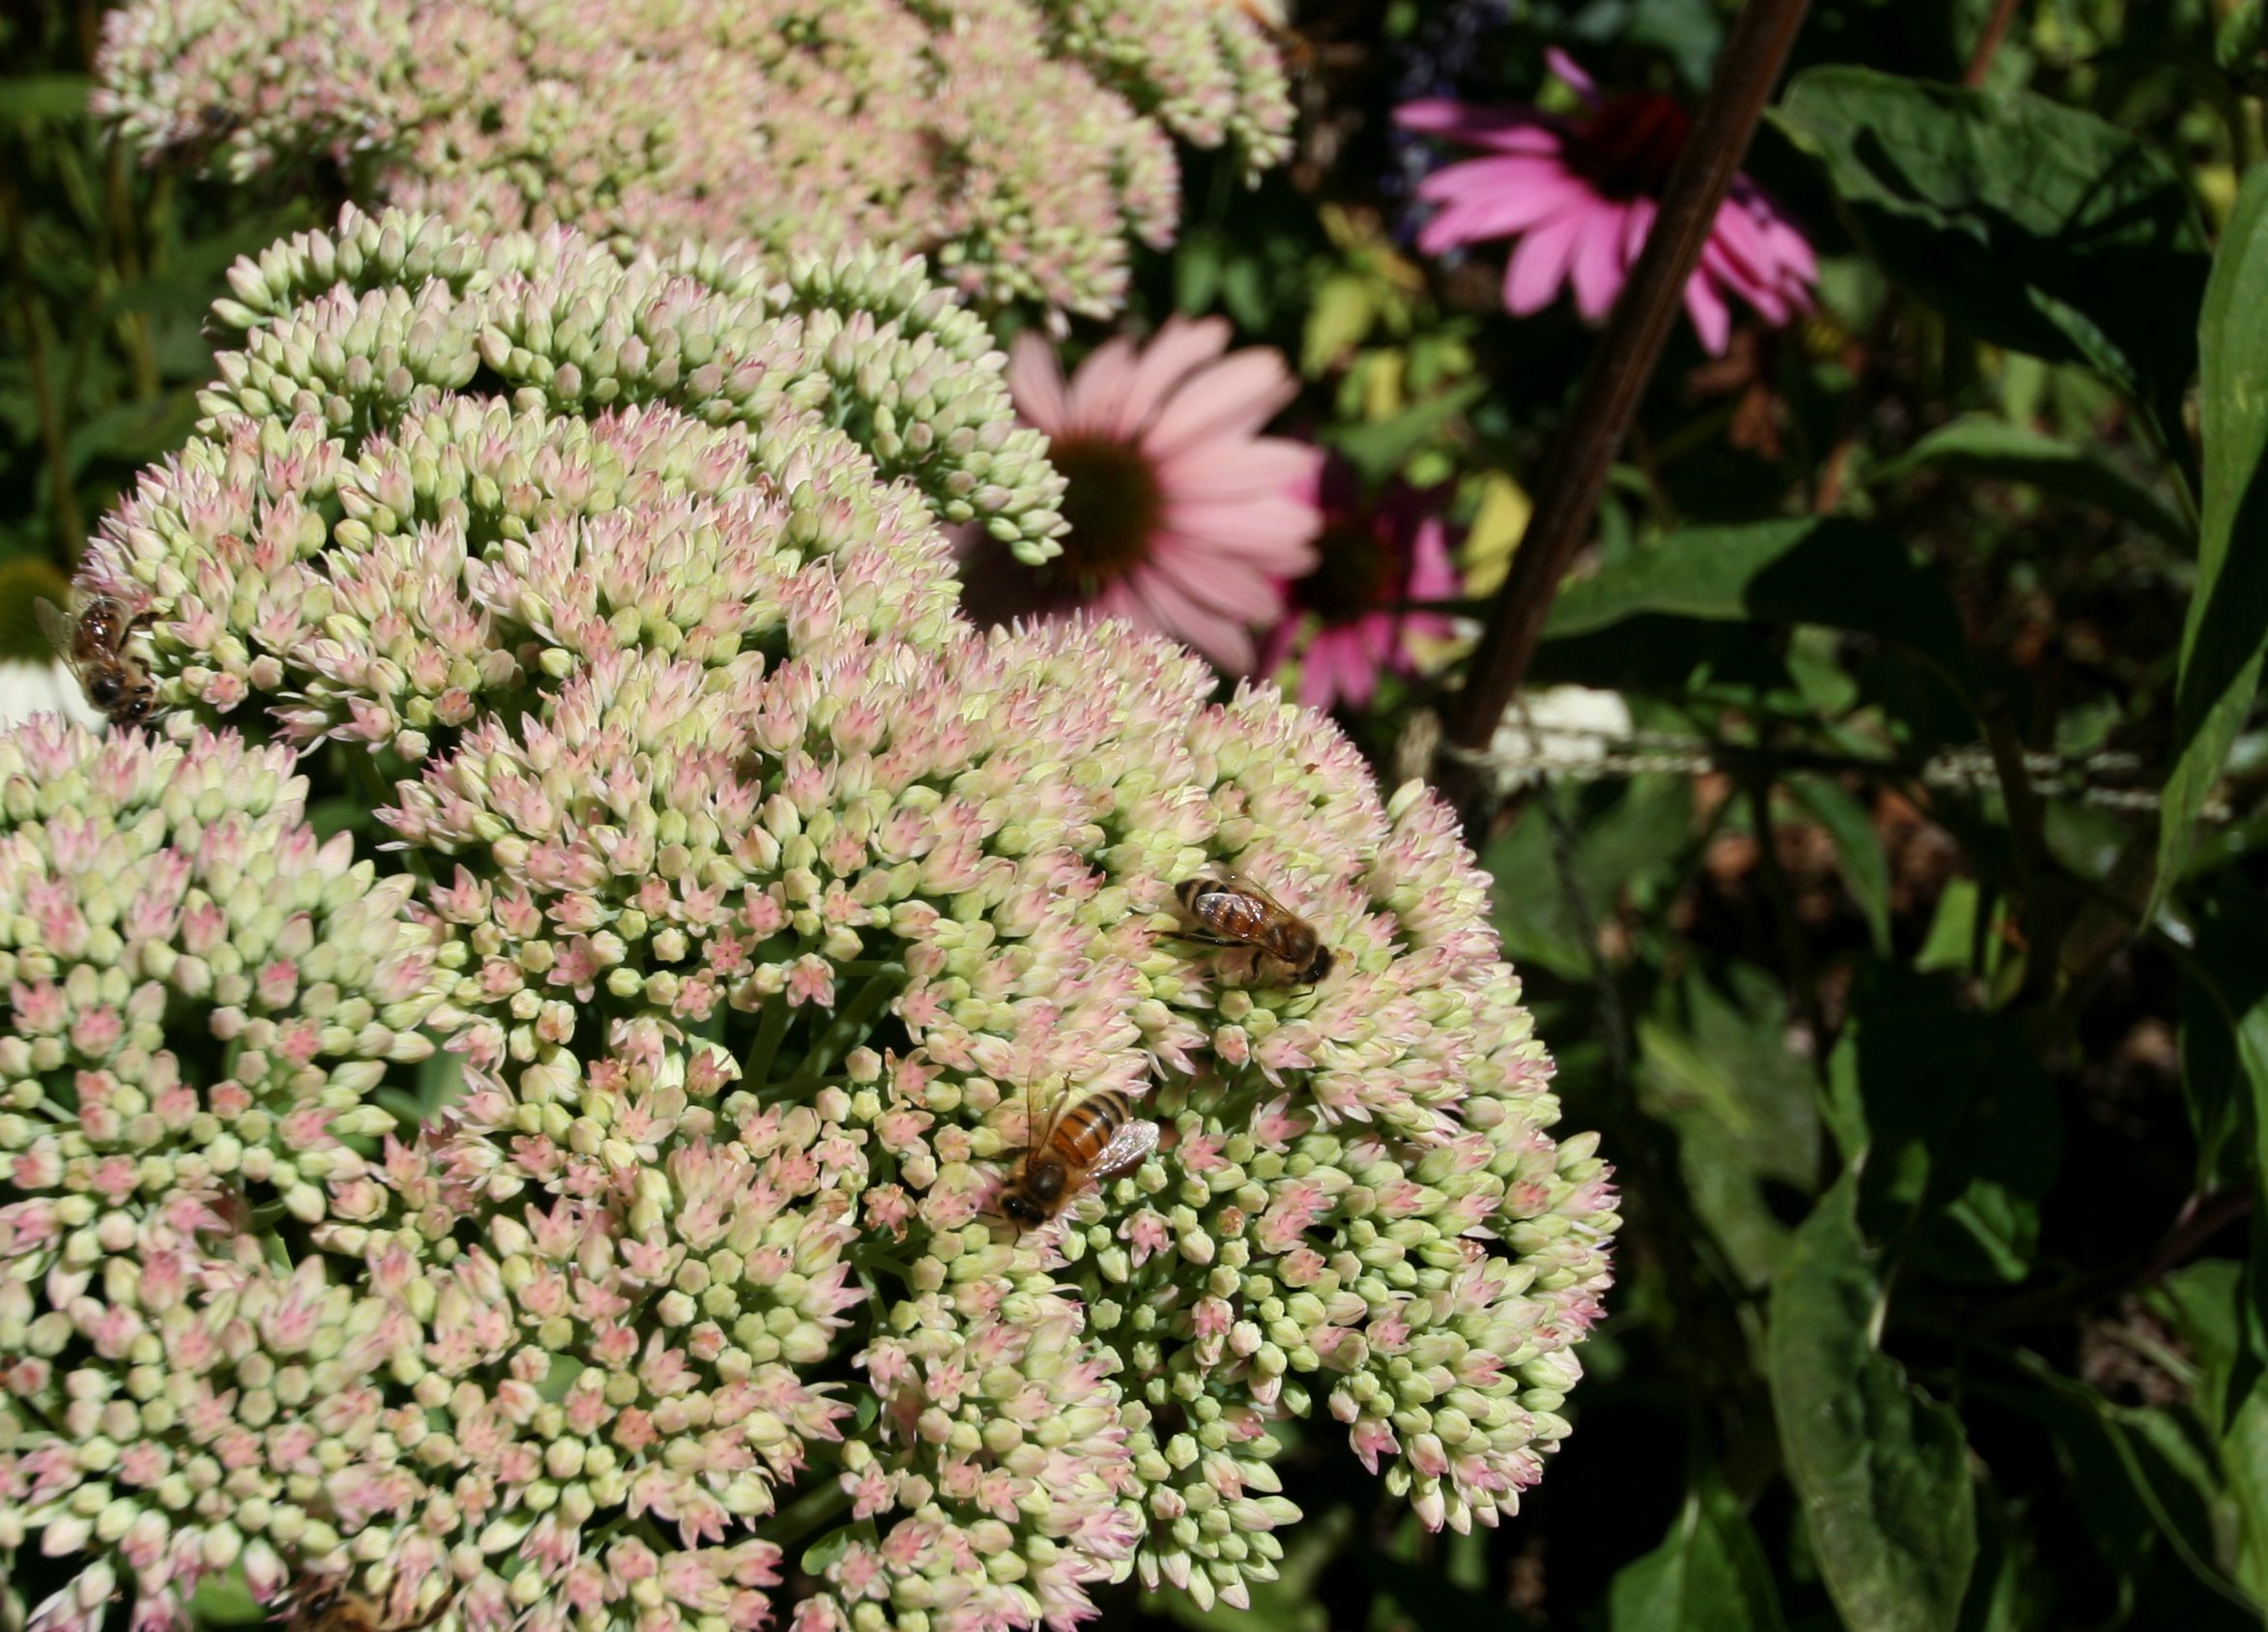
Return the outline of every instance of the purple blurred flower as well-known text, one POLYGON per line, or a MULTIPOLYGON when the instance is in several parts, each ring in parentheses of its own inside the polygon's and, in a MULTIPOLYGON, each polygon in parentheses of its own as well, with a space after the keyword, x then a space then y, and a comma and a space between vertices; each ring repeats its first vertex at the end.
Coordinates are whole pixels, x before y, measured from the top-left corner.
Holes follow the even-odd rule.
MULTIPOLYGON (((1443 206, 1419 232, 1419 247, 1429 254, 1494 238, 1519 238, 1507 265, 1503 289, 1506 309, 1518 316, 1540 310, 1568 283, 1586 321, 1601 321, 1622 288, 1655 217, 1658 197, 1690 129, 1690 117, 1672 98, 1647 92, 1604 100, 1586 74, 1562 53, 1547 53, 1554 72, 1581 94, 1588 109, 1581 118, 1558 119, 1529 108, 1489 109, 1439 98, 1406 103, 1395 114, 1402 127, 1485 148, 1493 156, 1452 164, 1426 179, 1419 196, 1443 206)), ((1706 350, 1722 354, 1731 332, 1728 295, 1737 295, 1775 326, 1809 308, 1817 272, 1812 249, 1798 229, 1761 189, 1744 175, 1736 177, 1685 290, 1685 305, 1706 350)))
POLYGON ((1290 586, 1291 610, 1266 638, 1261 671, 1268 674, 1292 655, 1300 658, 1299 701, 1306 707, 1326 711, 1342 701, 1354 708, 1368 706, 1382 671, 1414 672, 1414 641, 1450 637, 1452 621, 1442 613, 1410 610, 1411 605, 1450 600, 1459 594, 1459 578, 1450 561, 1439 508, 1448 496, 1444 488, 1416 489, 1397 480, 1374 498, 1365 496, 1352 465, 1333 456, 1319 475, 1317 500, 1324 517, 1316 570, 1290 586))

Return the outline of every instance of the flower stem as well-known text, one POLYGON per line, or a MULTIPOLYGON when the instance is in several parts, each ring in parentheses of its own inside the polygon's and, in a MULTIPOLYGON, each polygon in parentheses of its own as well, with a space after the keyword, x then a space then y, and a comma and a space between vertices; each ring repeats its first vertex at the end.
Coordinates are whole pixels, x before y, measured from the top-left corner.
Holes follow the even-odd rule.
POLYGON ((742 1064, 741 1084, 751 1092, 760 1093, 769 1080, 771 1066, 794 1016, 794 1012, 781 996, 775 994, 766 1000, 757 1034, 742 1064))
POLYGON ((1998 0, 1981 32, 1962 82, 1966 88, 1981 88, 1990 74, 1992 63, 2022 0, 1998 0))
POLYGON ((902 966, 891 962, 868 979, 813 1044, 785 1086, 792 1091, 815 1086, 827 1067, 863 1038, 877 1010, 902 987, 906 974, 902 966))
MULTIPOLYGON (((1494 604, 1462 691, 1449 698, 1436 782, 1460 808, 1476 804, 1486 785, 1468 757, 1486 748, 1506 707, 1527 673, 1560 582, 1586 535, 1611 470, 1656 366, 1693 272, 1807 10, 1808 0, 1748 0, 1724 47, 1712 85, 1667 184, 1656 219, 1585 373, 1569 420, 1545 462, 1535 510, 1494 604)), ((1468 839, 1477 842, 1477 806, 1467 811, 1468 839)))
POLYGON ((785 1547, 799 1540, 852 1504, 852 1495, 830 1476, 827 1482, 817 1485, 757 1526, 757 1535, 785 1547))

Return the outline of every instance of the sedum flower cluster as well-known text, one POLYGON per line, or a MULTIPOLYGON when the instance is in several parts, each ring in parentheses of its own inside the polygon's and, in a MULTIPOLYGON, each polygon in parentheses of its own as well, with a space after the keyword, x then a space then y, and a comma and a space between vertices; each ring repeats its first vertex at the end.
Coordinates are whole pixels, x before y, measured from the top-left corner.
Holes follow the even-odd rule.
POLYGON ((181 149, 241 180, 315 155, 335 162, 351 190, 492 232, 562 223, 660 245, 749 238, 782 253, 828 252, 859 242, 931 253, 945 279, 977 298, 1107 316, 1124 299, 1128 237, 1160 247, 1172 240, 1179 182, 1173 138, 1236 150, 1255 172, 1289 154, 1292 104, 1273 41, 1249 15, 1221 0, 140 0, 109 15, 97 105, 146 150, 181 149))
POLYGON ((1119 624, 977 632, 954 613, 945 519, 1039 526, 1046 469, 1006 426, 999 367, 912 271, 847 257, 779 277, 726 254, 623 262, 563 230, 479 247, 426 220, 355 217, 238 268, 234 352, 200 434, 103 524, 82 577, 151 611, 165 740, 36 722, 0 741, 0 1541, 64 1583, 30 1612, 39 1632, 90 1632, 122 1593, 140 1632, 179 1626, 201 1580, 233 1571, 257 1599, 345 1584, 392 1624, 566 1632, 1068 1628, 1128 1577, 1236 1606, 1271 1575, 1298 1508, 1282 1493, 1271 1425, 1304 1417, 1347 1442, 1430 1526, 1494 1524, 1540 1474, 1605 1287, 1615 1203, 1591 1135, 1555 1142, 1550 1074, 1450 814, 1414 783, 1383 801, 1345 737, 1263 685, 1217 704, 1199 661, 1119 624), (1008 1169, 1060 1103, 1113 1088, 1163 1126, 1158 1151, 1021 1234, 996 1210, 1008 1169), (1179 937, 1171 887, 1215 863, 1244 871, 1317 924, 1337 965, 1316 987, 1255 984, 1254 959, 1179 937), (293 753, 365 766, 392 847, 315 835, 293 753), (453 1097, 420 1126, 396 1121, 397 1094, 454 1076, 453 1097))

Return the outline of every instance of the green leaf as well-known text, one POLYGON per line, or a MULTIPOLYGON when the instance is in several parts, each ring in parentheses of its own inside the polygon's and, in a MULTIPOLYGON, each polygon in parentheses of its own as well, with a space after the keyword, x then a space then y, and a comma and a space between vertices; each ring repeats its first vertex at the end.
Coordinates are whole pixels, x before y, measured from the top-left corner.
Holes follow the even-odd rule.
POLYGON ((74 478, 96 457, 109 457, 140 462, 175 449, 185 441, 198 417, 197 390, 186 389, 149 400, 116 403, 77 424, 67 440, 67 460, 74 478))
POLYGON ((2202 442, 2203 490, 2196 579, 2184 629, 2178 670, 2173 768, 2165 785, 2156 893, 2144 921, 2154 915, 2190 853, 2197 821, 2258 688, 2264 644, 2268 644, 2268 477, 2263 476, 2263 453, 2268 451, 2268 167, 2255 166, 2246 179, 2214 264, 2200 329, 2199 423, 2202 442))
POLYGON ((2200 1164, 2208 1178, 2221 1169, 2224 1152, 2240 1152, 2249 1135, 2252 1174, 2268 1174, 2268 900, 2241 874, 2224 872, 2213 875, 2193 904, 2183 956, 2185 1003, 2181 1010, 2185 1097, 2200 1146, 2200 1164))
POLYGON ((1960 1632, 2031 1632, 2045 1622, 2045 1607, 2031 1588, 2036 1575, 2025 1566, 2033 1561, 2033 1552, 2020 1515, 1987 1484, 1979 1486, 1979 1551, 1960 1626, 1960 1632))
POLYGON ((1302 338, 1301 372, 1307 379, 1321 378, 1365 339, 1378 318, 1377 284, 1358 273, 1343 271, 1324 277, 1316 288, 1302 338))
POLYGON ((1931 432, 1900 458, 1881 466, 1875 480, 1891 480, 1926 467, 1969 477, 2024 482, 2058 496, 2093 504, 2184 548, 2195 546, 2194 532, 2174 510, 2150 490, 2091 451, 1989 416, 1969 414, 1931 432))
POLYGON ((2232 1562, 2237 1585, 2257 1601, 2268 1602, 2268 1377, 2257 1383, 2238 1409, 2222 1443, 2222 1460, 2227 1472, 2229 1492, 2240 1520, 2232 1562))
POLYGON ((1852 988, 1850 1032, 1856 1049, 1856 1084, 1868 1129, 1869 1151, 1862 1180, 1869 1226, 1888 1235, 1920 1225, 1919 1249, 1926 1268, 1941 1277, 1967 1285, 2022 1279, 2037 1239, 2037 1209, 2061 1164, 2062 1123, 2057 1102, 2036 1058, 2014 1030, 1992 1017, 1960 1008, 1945 982, 1891 963, 1866 965, 1852 988))
POLYGON ((1985 92, 1845 66, 1815 68, 1795 77, 1774 118, 1781 129, 1824 170, 1852 230, 1892 277, 1990 341, 2055 361, 2084 363, 2154 415, 2166 442, 2180 436, 2181 402, 2196 362, 2195 320, 2206 275, 2205 234, 2188 191, 2174 168, 2135 135, 2098 117, 2027 91, 1985 92))
POLYGON ((1421 444, 1465 412, 1487 392, 1488 386, 1484 379, 1472 379, 1417 402, 1388 420, 1327 430, 1322 437, 1354 463, 1366 482, 1377 483, 1393 475, 1421 444))
POLYGON ((169 256, 164 272, 118 286, 107 298, 106 309, 201 313, 216 299, 228 293, 224 275, 239 258, 253 256, 266 246, 315 223, 315 213, 305 200, 295 200, 181 247, 169 256))
POLYGON ((84 74, 45 73, 0 78, 0 119, 40 123, 68 121, 85 116, 93 80, 84 74))
MULTIPOLYGON (((1630 10, 1628 25, 1621 33, 1621 43, 1627 46, 1651 46, 1673 61, 1684 82, 1699 91, 1707 88, 1726 35, 1726 17, 1707 0, 1637 0, 1630 10)), ((1611 9, 1595 8, 1592 15, 1613 16, 1611 9)))
POLYGON ((1816 773, 1788 776, 1784 782, 1796 802, 1819 823, 1836 845, 1844 882, 1866 918, 1875 953, 1886 958, 1890 953, 1890 907, 1891 880, 1888 859, 1871 814, 1862 802, 1835 780, 1816 773))
POLYGON ((1771 1573, 1745 1513, 1730 1493, 1712 1477, 1691 1493, 1663 1545, 1620 1570, 1610 1585, 1608 1600, 1610 1632, 1777 1632, 1785 1624, 1771 1573))
POLYGON ((2026 1375, 2021 1384, 1989 1375, 1970 1378, 1965 1385, 1968 1398, 1996 1405, 2040 1424, 2052 1437, 2080 1523, 2101 1561, 2112 1577, 2117 1599, 2101 1618, 2103 1625, 2123 1624, 2155 1540, 2151 1515, 2137 1495, 2120 1449, 2098 1413, 2050 1381, 2044 1387, 2025 1355, 2026 1375))
POLYGON ((1697 1211, 1746 1285, 1766 1287, 1784 1257, 1792 1230, 1775 1214, 1761 1183, 1769 1180, 1804 1195, 1817 1189, 1821 1132, 1812 1069, 1788 1044, 1789 1011, 1780 983, 1752 965, 1733 962, 1726 972, 1730 995, 1696 971, 1680 982, 1664 981, 1652 1012, 1639 1022, 1640 1076, 1646 1111, 1676 1128, 1679 1164, 1697 1211))
POLYGON ((587 1363, 570 1355, 555 1353, 549 1355, 549 1365, 544 1379, 538 1386, 538 1395, 546 1402, 556 1404, 564 1400, 576 1380, 587 1367, 587 1363))
POLYGON ((1673 614, 1703 620, 1811 624, 1867 633, 1910 649, 1958 685, 1965 680, 1967 658, 1960 619, 1942 580, 1886 533, 1846 518, 1807 518, 1683 530, 1561 589, 1545 632, 1552 640, 1581 635, 1642 614, 1673 614))
POLYGON ((2092 1468, 2098 1480, 2112 1463, 2125 1474, 2123 1482, 2167 1544, 2197 1580, 2215 1593, 2258 1615, 2258 1605, 2220 1568, 2217 1557, 2238 1512, 2225 1490, 2217 1443, 2193 1413, 2185 1408, 2142 1408, 2115 1406, 2089 1384, 2062 1375, 2034 1354, 2022 1353, 2017 1358, 2034 1386, 2021 1391, 1986 1390, 2052 1426, 2077 1460, 2092 1468), (2092 1437, 2100 1442, 2089 1451, 2079 1448, 2092 1437))
POLYGON ((1819 525, 1809 518, 1684 530, 1612 564, 1591 576, 1566 582, 1556 600, 1546 629, 1547 638, 1558 639, 1587 633, 1642 613, 1663 613, 1721 621, 1743 621, 1750 617, 1743 597, 1750 579, 1810 538, 1819 525))
POLYGON ((1224 243, 1218 231, 1201 226, 1190 229, 1175 251, 1173 262, 1176 310, 1190 317, 1202 315, 1210 309, 1220 290, 1223 276, 1224 243))
POLYGON ((2224 1423, 2230 1414, 2229 1382, 2235 1373, 2245 1346, 2244 1284, 2246 1265, 2236 1260, 2207 1257, 2167 1272, 2157 1286, 2141 1296, 2171 1322, 2199 1373, 2192 1390, 2196 1407, 2209 1422, 2224 1423))
POLYGON ((1784 1456, 1803 1509, 1824 1581, 1846 1625, 1870 1632, 1954 1632, 1977 1549, 1973 1495, 1962 1424, 1950 1409, 1908 1384, 1900 1366, 1877 1350, 1874 1338, 1881 1289, 1856 1223, 1857 1175, 1850 1172, 1833 1188, 1799 1230, 1771 1301, 1767 1359, 1784 1456))
POLYGON ((2227 15, 2215 39, 2215 56, 2223 70, 2251 83, 2256 79, 2261 69, 2260 57, 2264 48, 2268 48, 2268 4, 2261 0, 2241 0, 2240 4, 2227 15))
POLYGON ((269 1610, 251 1595, 241 1559, 226 1571, 206 1576, 200 1581, 188 1605, 193 1624, 198 1626, 256 1624, 268 1619, 269 1610))

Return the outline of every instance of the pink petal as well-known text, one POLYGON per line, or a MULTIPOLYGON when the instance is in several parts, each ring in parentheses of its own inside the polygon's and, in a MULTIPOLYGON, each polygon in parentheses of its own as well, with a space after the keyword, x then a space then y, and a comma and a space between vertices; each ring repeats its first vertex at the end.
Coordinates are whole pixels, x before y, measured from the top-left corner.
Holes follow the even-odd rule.
POLYGON ((1621 258, 1622 229, 1619 211, 1614 211, 1613 219, 1594 219, 1577 240, 1570 269, 1579 310, 1584 318, 1594 323, 1604 318, 1623 286, 1625 276, 1621 258))
POLYGON ((1623 265, 1626 273, 1633 266, 1648 236, 1657 212, 1657 206, 1653 200, 1640 197, 1629 202, 1625 219, 1623 238, 1623 265))
POLYGON ((1177 315, 1169 318, 1143 351, 1127 380, 1116 423, 1129 436, 1138 435, 1141 427, 1149 423, 1193 370, 1223 352, 1233 333, 1229 322, 1219 317, 1191 321, 1177 315))
POLYGON ((1145 567, 1124 581, 1143 604, 1148 624, 1186 643, 1228 672, 1241 674, 1250 672, 1254 658, 1252 641, 1241 622, 1230 619, 1198 602, 1163 572, 1145 567))
POLYGON ((1261 651, 1257 672, 1265 675, 1273 673, 1288 657, 1309 621, 1308 615, 1296 612, 1288 612, 1265 636, 1261 651))
POLYGON ((1103 343, 1082 363, 1071 379, 1066 395, 1066 428, 1095 432, 1111 437, 1127 437, 1132 427, 1122 410, 1137 364, 1134 343, 1122 335, 1103 343))
POLYGON ((1244 348, 1188 376, 1156 414, 1141 441, 1153 459, 1170 459, 1178 450, 1209 439, 1249 436, 1297 394, 1297 383, 1278 351, 1265 347, 1244 348))
POLYGON ((1447 202, 1421 229, 1417 244, 1424 253, 1437 254, 1453 246, 1514 234, 1539 223, 1565 209, 1582 206, 1595 197, 1587 183, 1566 171, 1556 160, 1517 158, 1471 160, 1445 168, 1420 185, 1420 197, 1447 202))
POLYGON ((1554 45, 1545 51, 1545 62, 1550 72, 1571 87, 1587 103, 1594 106, 1599 103, 1600 98, 1594 81, 1565 51, 1554 45))
POLYGON ((1317 448, 1286 438, 1261 437, 1197 444, 1155 462, 1159 481, 1172 494, 1196 501, 1276 494, 1312 485, 1322 455, 1317 448))
POLYGON ((1766 322, 1775 326, 1785 324, 1791 314, 1777 286, 1755 276, 1730 256, 1713 239, 1704 244, 1698 265, 1723 289, 1745 299, 1766 322))
POLYGON ((1769 284, 1776 268, 1770 248, 1755 219, 1737 204, 1730 201, 1721 207, 1704 247, 1717 252, 1721 264, 1745 283, 1769 284))
POLYGON ((1339 631, 1337 661, 1339 696, 1352 706, 1362 707, 1368 704, 1375 693, 1379 677, 1379 665, 1365 636, 1364 626, 1381 620, 1366 616, 1353 625, 1339 631))
POLYGON ((1503 286, 1506 309, 1514 315, 1527 315, 1551 303, 1565 276, 1569 258, 1579 234, 1598 217, 1595 209, 1579 206, 1530 231, 1521 240, 1508 264, 1503 286))
POLYGON ((1485 108, 1447 99, 1422 99, 1399 105, 1392 114, 1396 123, 1411 131, 1468 141, 1482 132, 1498 132, 1534 124, 1532 110, 1485 108))
POLYGON ((1729 340, 1730 329, 1730 310, 1706 272, 1698 268, 1686 283, 1684 303, 1704 349, 1712 355, 1722 355, 1729 340))
POLYGON ((1241 625, 1269 622, 1282 611, 1283 599, 1278 580, 1285 575, 1269 571, 1253 560, 1208 548, 1203 542, 1162 534, 1153 545, 1149 560, 1139 572, 1175 585, 1177 592, 1213 611, 1236 619, 1241 625))
POLYGON ((1444 527, 1439 515, 1425 517, 1414 535, 1410 597, 1417 601, 1435 601, 1452 599, 1460 593, 1461 582, 1447 553, 1444 527))
POLYGON ((1016 336, 1004 377, 1020 416, 1030 424, 1052 435, 1061 431, 1069 417, 1062 377, 1054 347, 1035 331, 1027 329, 1016 336))
POLYGON ((1397 123, 1410 130, 1481 147, 1509 152, 1556 152, 1561 143, 1553 120, 1530 107, 1485 108, 1436 98, 1404 104, 1393 114, 1397 123))
POLYGON ((1302 706, 1320 711, 1328 711, 1333 701, 1333 662, 1330 648, 1330 633, 1326 630, 1319 633, 1302 656, 1298 698, 1302 706))
POLYGON ((1259 568, 1289 576, 1302 576, 1314 568, 1317 557, 1311 543, 1321 529, 1321 514, 1310 505, 1294 497, 1279 495, 1213 503, 1170 503, 1164 512, 1159 539, 1175 536, 1202 553, 1236 555, 1259 568))

